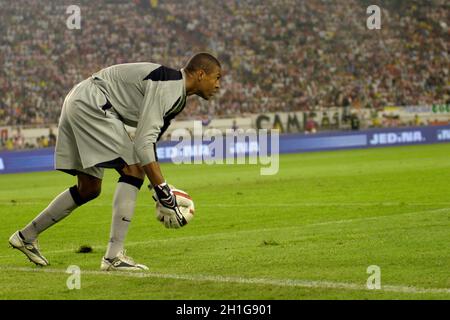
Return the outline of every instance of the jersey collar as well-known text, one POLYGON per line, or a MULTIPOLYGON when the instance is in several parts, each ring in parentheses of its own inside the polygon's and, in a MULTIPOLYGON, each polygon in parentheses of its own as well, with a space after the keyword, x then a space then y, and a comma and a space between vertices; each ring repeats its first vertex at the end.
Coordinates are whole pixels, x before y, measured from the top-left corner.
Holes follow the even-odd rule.
POLYGON ((180 71, 182 75, 183 81, 183 93, 185 97, 186 95, 186 75, 183 67, 180 71))

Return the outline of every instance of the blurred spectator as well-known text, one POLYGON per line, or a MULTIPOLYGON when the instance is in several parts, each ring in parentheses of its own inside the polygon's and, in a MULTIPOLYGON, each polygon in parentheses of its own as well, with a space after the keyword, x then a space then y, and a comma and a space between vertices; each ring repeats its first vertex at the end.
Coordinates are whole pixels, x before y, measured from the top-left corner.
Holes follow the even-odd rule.
POLYGON ((357 113, 355 112, 354 111, 351 115, 350 119, 351 127, 352 130, 359 130, 360 128, 360 120, 357 113))
POLYGON ((13 138, 13 143, 14 149, 23 149, 25 146, 25 138, 23 134, 22 133, 20 128, 17 128, 16 133, 13 135, 12 140, 13 138))
POLYGON ((365 27, 367 0, 313 0, 309 1, 229 0, 218 1, 202 0, 174 0, 154 1, 145 8, 138 5, 149 1, 78 1, 82 15, 81 30, 70 30, 65 27, 67 16, 65 9, 73 2, 68 0, 22 1, 0 1, 0 65, 0 125, 56 124, 64 98, 73 85, 100 69, 116 63, 151 61, 179 68, 194 51, 206 50, 217 54, 223 63, 224 71, 220 96, 209 106, 196 98, 189 99, 188 105, 180 117, 201 120, 204 116, 227 117, 244 116, 250 113, 289 111, 309 111, 324 107, 336 106, 379 109, 387 105, 419 105, 437 103, 450 103, 449 68, 449 13, 447 1, 390 1, 383 5, 382 30, 372 31, 365 27))
POLYGON ((6 140, 5 146, 6 150, 14 150, 14 143, 12 138, 10 138, 6 140))
POLYGON ((231 129, 234 131, 237 131, 235 130, 239 129, 239 125, 238 127, 237 122, 236 120, 233 120, 232 127, 231 129))
POLYGON ((47 137, 43 135, 42 135, 40 139, 40 143, 39 147, 44 148, 45 148, 49 146, 49 141, 47 137))
POLYGON ((421 125, 421 121, 419 116, 416 114, 415 113, 413 125, 415 126, 419 126, 421 125))
POLYGON ((48 142, 48 146, 55 146, 56 144, 56 136, 53 132, 53 129, 51 128, 49 129, 48 142))
POLYGON ((312 114, 310 114, 307 119, 305 126, 305 134, 313 134, 317 132, 318 125, 314 119, 314 115, 312 114))
POLYGON ((321 129, 324 130, 330 129, 330 120, 328 115, 327 112, 323 112, 322 117, 321 125, 321 129))

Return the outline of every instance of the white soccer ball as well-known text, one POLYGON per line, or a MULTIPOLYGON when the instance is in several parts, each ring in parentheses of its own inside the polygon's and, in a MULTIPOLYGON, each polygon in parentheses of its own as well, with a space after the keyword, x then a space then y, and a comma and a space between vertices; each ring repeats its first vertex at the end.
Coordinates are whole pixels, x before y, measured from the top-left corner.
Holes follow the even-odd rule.
MULTIPOLYGON (((173 186, 169 185, 171 190, 175 196, 180 210, 184 217, 188 224, 194 217, 195 209, 194 203, 192 199, 187 192, 179 189, 174 188, 173 186)), ((160 212, 161 205, 156 201, 156 216, 157 220, 164 224, 164 214, 160 212)))

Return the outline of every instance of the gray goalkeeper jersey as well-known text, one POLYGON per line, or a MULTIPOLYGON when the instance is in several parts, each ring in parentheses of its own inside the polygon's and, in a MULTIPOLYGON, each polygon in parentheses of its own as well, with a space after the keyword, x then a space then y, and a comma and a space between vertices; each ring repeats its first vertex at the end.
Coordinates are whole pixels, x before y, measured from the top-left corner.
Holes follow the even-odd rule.
POLYGON ((185 75, 183 70, 178 71, 158 64, 150 63, 131 63, 115 65, 104 69, 92 75, 92 79, 99 89, 103 92, 117 114, 124 124, 137 128, 135 136, 135 150, 142 166, 157 160, 156 151, 156 143, 170 124, 171 120, 185 108, 186 100, 185 75))

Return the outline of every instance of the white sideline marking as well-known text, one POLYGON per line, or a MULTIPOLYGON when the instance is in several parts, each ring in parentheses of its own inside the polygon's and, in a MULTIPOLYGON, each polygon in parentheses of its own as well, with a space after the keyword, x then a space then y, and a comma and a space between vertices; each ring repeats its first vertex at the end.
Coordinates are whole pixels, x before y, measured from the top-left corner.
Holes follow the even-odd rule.
MULTIPOLYGON (((125 243, 127 247, 141 245, 160 243, 165 243, 173 241, 185 241, 216 238, 232 236, 236 236, 238 234, 248 234, 266 232, 283 230, 298 229, 326 225, 349 223, 362 221, 375 220, 379 220, 385 218, 404 216, 427 213, 429 214, 443 212, 450 210, 450 208, 442 208, 436 209, 412 212, 397 214, 378 216, 366 217, 349 219, 335 220, 316 223, 295 226, 291 226, 268 228, 235 231, 229 232, 214 233, 194 236, 180 237, 164 239, 155 239, 144 241, 138 241, 125 243)), ((73 247, 70 249, 62 249, 50 251, 45 251, 45 254, 76 252, 74 251, 78 248, 73 247)), ((104 250, 106 246, 94 246, 91 248, 99 250, 104 250)), ((16 255, 1 255, 0 259, 13 257, 16 255)))
MULTIPOLYGON (((450 293, 450 288, 421 288, 412 286, 396 285, 383 285, 380 290, 368 290, 366 286, 353 283, 326 281, 287 279, 253 278, 236 277, 228 276, 196 275, 174 274, 167 274, 151 272, 110 272, 87 270, 81 270, 82 274, 92 275, 125 277, 142 278, 155 278, 166 279, 183 280, 197 282, 207 281, 208 282, 246 284, 250 284, 265 285, 287 287, 299 287, 308 288, 331 289, 358 290, 393 292, 400 293, 446 293, 450 293)), ((5 271, 54 273, 65 274, 65 270, 61 269, 35 268, 26 268, 0 267, 0 270, 5 271)))
MULTIPOLYGON (((287 203, 275 204, 277 203, 259 204, 255 203, 251 204, 204 204, 200 207, 211 208, 219 207, 224 208, 231 208, 254 207, 258 208, 263 207, 324 207, 328 206, 339 207, 350 207, 354 206, 361 207, 384 206, 446 206, 450 205, 450 202, 408 202, 351 202, 347 203, 341 202, 303 202, 299 203, 287 203)), ((14 200, 17 202, 11 202, 11 200, 0 200, 0 205, 9 205, 13 206, 24 205, 38 205, 47 204, 48 200, 36 201, 26 201, 14 200)), ((111 203, 103 203, 95 201, 87 205, 91 207, 111 207, 111 203)), ((147 208, 153 208, 154 206, 153 201, 148 204, 136 204, 136 207, 147 208)))

